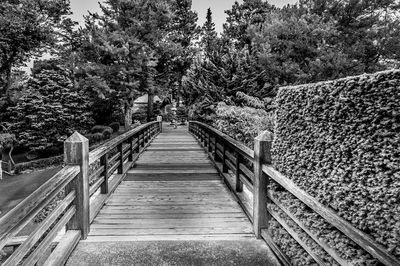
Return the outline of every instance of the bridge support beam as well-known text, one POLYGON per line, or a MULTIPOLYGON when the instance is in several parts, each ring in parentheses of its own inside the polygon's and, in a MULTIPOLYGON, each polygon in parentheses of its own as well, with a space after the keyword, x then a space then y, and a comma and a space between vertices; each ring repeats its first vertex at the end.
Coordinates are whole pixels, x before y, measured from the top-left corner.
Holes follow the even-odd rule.
POLYGON ((261 229, 265 229, 268 227, 269 219, 269 215, 267 210, 268 198, 267 194, 269 179, 262 171, 262 164, 271 164, 271 149, 273 137, 272 133, 268 131, 265 131, 254 139, 254 187, 253 216, 253 220, 254 232, 257 238, 261 238, 261 229))
POLYGON ((80 230, 82 239, 86 239, 90 229, 90 217, 89 213, 90 209, 89 204, 89 178, 88 174, 89 164, 89 140, 77 132, 76 132, 64 142, 64 162, 68 165, 76 165, 80 166, 80 172, 70 184, 66 188, 66 194, 67 194, 75 189, 76 196, 73 203, 76 208, 76 213, 67 224, 67 230, 80 230))

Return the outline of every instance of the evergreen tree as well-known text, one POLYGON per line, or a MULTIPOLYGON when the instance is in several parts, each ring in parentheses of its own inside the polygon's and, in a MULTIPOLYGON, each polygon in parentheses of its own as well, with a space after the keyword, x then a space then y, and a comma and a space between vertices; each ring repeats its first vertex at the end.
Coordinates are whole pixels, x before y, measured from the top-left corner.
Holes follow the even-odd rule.
POLYGON ((65 16, 70 14, 69 0, 56 0, 52 1, 38 0, 2 0, 0 3, 0 97, 5 95, 11 84, 11 78, 12 68, 23 65, 23 63, 33 56, 37 56, 42 54, 44 48, 49 47, 56 42, 56 30, 65 16))
POLYGON ((191 0, 174 0, 172 7, 173 13, 172 24, 170 30, 170 39, 175 45, 175 54, 173 62, 171 62, 170 73, 170 84, 177 84, 177 90, 174 94, 178 95, 178 100, 180 95, 184 93, 182 89, 182 80, 187 71, 190 67, 197 51, 194 46, 193 42, 199 37, 200 29, 197 25, 197 19, 198 21, 197 13, 191 10, 192 2, 191 0))
POLYGON ((87 19, 86 31, 89 36, 85 43, 86 59, 89 63, 85 67, 85 82, 84 87, 97 93, 100 98, 107 99, 112 103, 119 103, 115 108, 123 110, 126 125, 130 124, 131 117, 130 108, 134 99, 142 93, 154 94, 154 81, 155 69, 158 63, 158 55, 154 52, 160 46, 169 25, 170 17, 169 5, 168 1, 144 0, 129 1, 115 0, 108 0, 101 7, 104 15, 100 16, 96 14, 87 19))
POLYGON ((24 96, 20 99, 15 107, 9 108, 10 115, 12 119, 12 130, 16 135, 19 145, 28 149, 33 152, 38 153, 43 152, 51 148, 61 148, 64 140, 75 131, 84 132, 93 125, 92 116, 89 110, 90 101, 87 96, 74 88, 73 83, 69 78, 68 73, 60 68, 50 70, 43 68, 36 72, 32 78, 28 83, 24 96))
POLYGON ((206 21, 203 26, 202 29, 202 48, 207 56, 211 56, 212 54, 216 49, 217 41, 218 43, 217 37, 217 33, 215 30, 215 24, 212 19, 212 14, 211 7, 207 9, 206 21))
POLYGON ((223 35, 225 39, 229 40, 235 44, 239 49, 246 47, 251 52, 252 45, 250 36, 247 31, 250 26, 255 26, 261 28, 266 19, 266 15, 276 8, 270 4, 266 1, 260 0, 245 0, 240 4, 236 1, 230 10, 225 11, 227 18, 226 22, 223 26, 224 30, 223 35))

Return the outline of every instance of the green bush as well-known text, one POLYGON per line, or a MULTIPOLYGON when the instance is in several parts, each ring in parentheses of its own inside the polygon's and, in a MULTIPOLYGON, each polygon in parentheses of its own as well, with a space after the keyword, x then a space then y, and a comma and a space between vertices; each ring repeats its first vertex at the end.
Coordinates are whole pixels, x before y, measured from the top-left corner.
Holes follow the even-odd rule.
POLYGON ((120 127, 120 123, 118 122, 114 122, 110 124, 109 127, 112 128, 113 132, 119 132, 120 127))
POLYGON ((47 167, 60 165, 64 162, 64 157, 65 156, 61 155, 59 156, 58 156, 42 159, 37 160, 24 163, 19 163, 14 166, 14 170, 16 174, 18 174, 26 170, 35 169, 40 169, 47 168, 47 167))
POLYGON ((87 134, 86 137, 89 141, 90 146, 91 145, 98 142, 102 141, 104 138, 104 137, 103 133, 97 132, 99 133, 95 133, 87 134))
MULTIPOLYGON (((298 186, 314 197, 323 204, 333 209, 343 218, 384 246, 393 255, 400 259, 400 220, 399 216, 400 196, 400 154, 399 150, 400 136, 400 71, 396 70, 312 84, 281 88, 276 99, 277 104, 275 135, 273 147, 273 158, 275 167, 294 182, 298 186)), ((334 238, 326 241, 337 244, 334 248, 345 254, 349 254, 349 239, 338 245, 338 240, 334 238)), ((337 230, 320 227, 319 234, 327 237, 335 235, 337 230)), ((351 247, 354 251, 351 256, 344 257, 354 261, 363 252, 358 248, 351 247)), ((305 215, 302 219, 315 221, 315 215, 305 215)))
POLYGON ((216 110, 216 115, 214 125, 214 127, 226 134, 237 140, 241 141, 249 147, 253 147, 254 138, 258 135, 263 131, 268 130, 273 131, 273 116, 265 111, 266 110, 251 108, 253 107, 242 107, 226 105, 225 103, 219 103, 216 110))
POLYGON ((111 128, 107 128, 102 131, 102 132, 104 139, 110 139, 111 136, 113 132, 113 129, 111 128))
POLYGON ((94 134, 95 133, 102 133, 105 131, 103 130, 107 130, 111 129, 112 131, 112 128, 107 126, 99 125, 97 125, 93 127, 92 128, 90 132, 94 134))

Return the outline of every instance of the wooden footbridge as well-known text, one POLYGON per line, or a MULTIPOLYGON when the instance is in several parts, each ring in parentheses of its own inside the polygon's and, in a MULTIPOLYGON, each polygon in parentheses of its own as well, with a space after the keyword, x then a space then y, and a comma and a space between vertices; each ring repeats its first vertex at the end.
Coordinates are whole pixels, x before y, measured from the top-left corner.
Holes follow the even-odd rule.
POLYGON ((0 250, 7 250, 2 265, 223 265, 291 265, 290 261, 273 241, 268 230, 268 221, 273 216, 320 265, 325 264, 290 227, 286 224, 269 204, 274 203, 284 211, 341 265, 349 265, 332 248, 320 240, 277 201, 273 194, 267 191, 268 181, 270 177, 298 198, 386 265, 397 265, 395 260, 370 238, 353 227, 330 210, 317 202, 272 168, 270 153, 272 135, 265 133, 255 139, 254 152, 239 142, 204 124, 197 122, 190 122, 188 127, 173 129, 158 122, 152 122, 131 130, 90 152, 88 140, 77 132, 66 140, 64 149, 65 167, 36 191, 0 219, 0 250), (45 219, 34 227, 29 235, 21 236, 21 231, 31 224, 37 215, 47 209, 50 203, 53 207, 45 219))

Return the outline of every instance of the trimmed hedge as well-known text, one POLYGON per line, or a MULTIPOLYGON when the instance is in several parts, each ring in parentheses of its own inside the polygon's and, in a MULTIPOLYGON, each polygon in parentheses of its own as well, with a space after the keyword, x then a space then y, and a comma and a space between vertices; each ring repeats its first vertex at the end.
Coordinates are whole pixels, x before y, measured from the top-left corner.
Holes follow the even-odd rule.
POLYGON ((119 132, 120 127, 120 123, 118 122, 114 122, 109 125, 109 126, 113 131, 114 132, 119 132))
POLYGON ((47 167, 61 165, 64 161, 64 157, 65 156, 62 155, 58 156, 47 158, 31 161, 23 163, 19 163, 14 166, 14 174, 18 174, 24 171, 32 169, 42 169, 47 167))
MULTIPOLYGON (((301 188, 313 196, 323 204, 332 208, 342 217, 386 247, 390 253, 400 259, 400 84, 400 70, 392 70, 331 81, 280 88, 276 100, 277 107, 274 145, 273 152, 274 166, 301 188)), ((363 253, 360 249, 348 254, 349 244, 343 242, 335 247, 348 259, 351 260, 363 253)), ((336 235, 334 228, 323 227, 325 236, 336 235)), ((302 215, 305 221, 315 219, 315 214, 302 215)))

